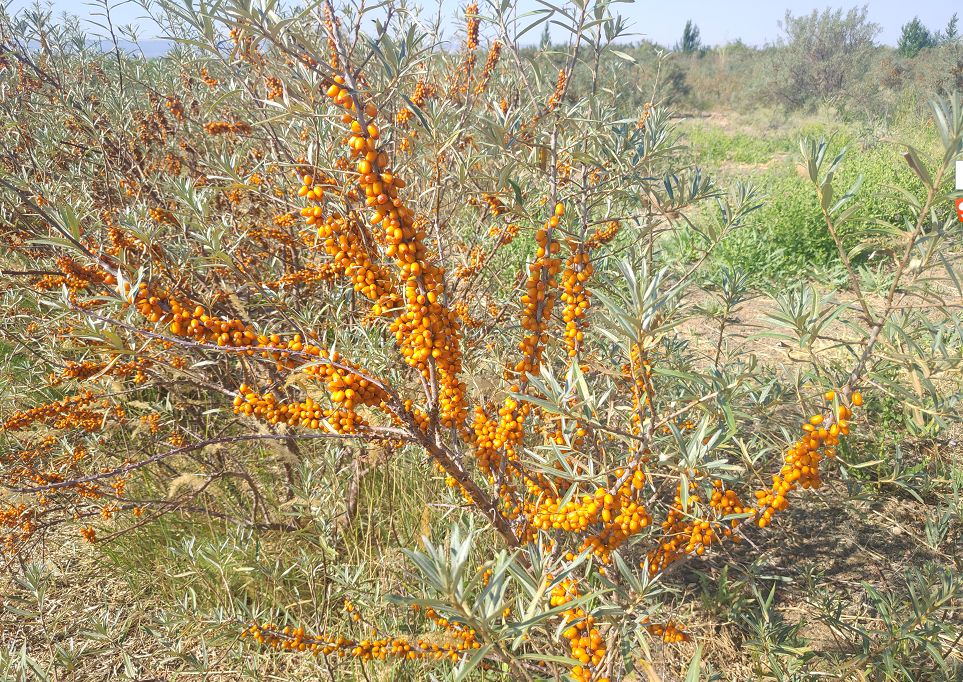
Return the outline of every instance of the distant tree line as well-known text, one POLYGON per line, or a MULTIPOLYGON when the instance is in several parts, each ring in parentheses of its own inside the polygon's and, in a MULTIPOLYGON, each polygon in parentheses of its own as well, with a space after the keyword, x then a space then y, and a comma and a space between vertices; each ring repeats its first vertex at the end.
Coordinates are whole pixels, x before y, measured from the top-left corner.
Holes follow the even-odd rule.
POLYGON ((900 38, 898 42, 897 49, 900 55, 909 58, 917 56, 922 50, 942 44, 954 43, 959 41, 958 22, 958 14, 954 13, 944 30, 932 32, 916 17, 911 21, 903 25, 900 38))
MULTIPOLYGON (((903 90, 946 92, 963 88, 963 42, 960 37, 957 13, 952 14, 944 28, 931 30, 916 17, 902 26, 896 50, 876 43, 882 27, 870 20, 868 5, 847 10, 829 9, 796 16, 788 10, 780 23, 781 35, 774 43, 761 48, 750 48, 740 41, 712 49, 702 44, 699 28, 692 19, 686 22, 681 38, 670 51, 679 56, 662 67, 662 80, 666 97, 698 106, 712 106, 712 93, 730 97, 737 96, 749 101, 771 101, 791 109, 811 107, 823 102, 838 100, 845 94, 848 102, 857 101, 862 93, 869 107, 878 99, 871 91, 882 85, 890 91, 887 106, 894 105, 903 90)), ((657 54, 659 46, 649 45, 657 54)))

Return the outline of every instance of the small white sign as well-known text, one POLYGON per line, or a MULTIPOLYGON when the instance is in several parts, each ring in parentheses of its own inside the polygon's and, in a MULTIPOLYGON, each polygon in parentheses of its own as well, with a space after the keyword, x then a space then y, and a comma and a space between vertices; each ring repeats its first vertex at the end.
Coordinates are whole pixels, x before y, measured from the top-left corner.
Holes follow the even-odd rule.
POLYGON ((958 160, 955 162, 956 176, 956 190, 963 191, 963 160, 958 160))

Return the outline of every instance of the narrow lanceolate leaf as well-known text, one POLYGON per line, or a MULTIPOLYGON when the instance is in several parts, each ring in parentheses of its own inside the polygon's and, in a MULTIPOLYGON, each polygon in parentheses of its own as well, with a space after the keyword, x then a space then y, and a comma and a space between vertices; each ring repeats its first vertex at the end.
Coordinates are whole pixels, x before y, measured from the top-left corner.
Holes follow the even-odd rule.
POLYGON ((455 669, 454 682, 462 682, 469 679, 471 675, 482 663, 494 646, 494 644, 485 644, 478 649, 467 659, 455 669))
POLYGON ((920 159, 918 151, 913 146, 907 146, 907 151, 902 155, 911 169, 923 183, 927 188, 931 188, 933 185, 932 177, 924 164, 920 159))

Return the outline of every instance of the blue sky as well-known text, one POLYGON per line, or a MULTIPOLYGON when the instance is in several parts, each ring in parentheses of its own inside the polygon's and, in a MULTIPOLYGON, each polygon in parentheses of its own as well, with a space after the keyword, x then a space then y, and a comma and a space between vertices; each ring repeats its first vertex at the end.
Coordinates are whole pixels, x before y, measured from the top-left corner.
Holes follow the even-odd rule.
MULTIPOLYGON (((687 19, 693 19, 699 25, 704 44, 719 44, 740 38, 748 44, 760 45, 779 36, 778 22, 789 8, 795 14, 810 13, 813 9, 848 8, 862 2, 811 2, 804 0, 668 0, 637 0, 634 4, 618 5, 620 12, 630 19, 634 31, 647 39, 669 45, 677 41, 687 19)), ((930 30, 942 29, 953 12, 953 3, 947 0, 878 0, 867 2, 871 19, 882 26, 880 42, 895 45, 901 26, 917 15, 930 30)), ((118 7, 112 12, 115 23, 133 23, 141 26, 144 38, 156 35, 156 28, 143 21, 144 10, 134 3, 119 4, 117 0, 109 0, 118 7)), ((68 11, 79 16, 90 16, 95 10, 87 0, 40 0, 43 4, 52 6, 56 12, 68 11)), ((443 13, 453 17, 468 0, 443 0, 443 13)), ((12 9, 33 5, 33 0, 12 0, 12 9)), ((522 10, 539 6, 534 0, 518 0, 522 10)), ((423 0, 420 4, 427 9, 437 7, 436 0, 423 0)))

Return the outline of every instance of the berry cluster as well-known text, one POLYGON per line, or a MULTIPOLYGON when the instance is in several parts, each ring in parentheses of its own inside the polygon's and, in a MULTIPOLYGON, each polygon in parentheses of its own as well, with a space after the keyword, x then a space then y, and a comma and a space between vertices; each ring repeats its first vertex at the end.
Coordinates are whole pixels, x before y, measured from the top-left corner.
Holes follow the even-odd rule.
POLYGON ((564 69, 559 71, 557 79, 556 86, 547 103, 547 113, 555 110, 561 102, 567 86, 568 78, 568 73, 564 69))
POLYGON ((490 477, 500 469, 501 457, 500 452, 504 452, 509 461, 516 459, 515 449, 523 439, 523 424, 531 409, 530 403, 520 403, 515 398, 507 397, 498 412, 498 420, 490 419, 481 407, 476 407, 472 427, 475 449, 475 456, 481 471, 490 477))
MULTIPOLYGON (((798 487, 803 489, 818 488, 822 485, 819 468, 820 463, 824 457, 833 457, 841 436, 848 435, 852 410, 844 404, 839 404, 832 423, 827 425, 826 417, 821 413, 815 415, 802 425, 803 434, 787 451, 783 465, 779 473, 773 476, 771 488, 755 492, 760 512, 757 523, 762 529, 770 524, 774 513, 787 509, 789 494, 798 487)), ((852 405, 857 407, 862 405, 862 394, 854 392, 851 399, 852 405)), ((836 395, 834 391, 828 391, 824 397, 827 403, 835 403, 836 395)))
POLYGON ((266 95, 268 100, 279 100, 283 98, 284 91, 282 82, 279 78, 273 77, 266 78, 265 84, 267 91, 266 95))
POLYGON ((101 362, 86 360, 79 362, 67 361, 59 374, 50 374, 49 381, 52 386, 56 386, 67 380, 85 380, 95 377, 103 376, 124 377, 132 376, 135 384, 141 384, 147 380, 147 376, 144 372, 151 364, 150 360, 143 358, 139 358, 126 363, 116 362, 101 362))
POLYGON ((469 90, 472 75, 477 59, 478 40, 480 25, 477 2, 473 2, 467 6, 465 11, 466 21, 466 32, 465 55, 459 67, 458 72, 452 82, 451 96, 456 93, 467 94, 469 90))
POLYGON ((652 624, 647 626, 647 630, 653 635, 660 638, 663 642, 670 643, 676 643, 685 641, 689 641, 689 635, 673 621, 670 621, 665 624, 652 624))
MULTIPOLYGON (((475 630, 441 617, 430 608, 424 614, 438 627, 436 631, 410 636, 378 637, 376 633, 365 639, 354 639, 341 636, 309 635, 300 627, 287 627, 281 628, 271 623, 252 625, 242 633, 242 637, 250 637, 259 644, 281 650, 307 652, 317 655, 355 658, 363 661, 392 659, 415 660, 421 659, 436 660, 446 659, 456 662, 464 656, 481 647, 476 638, 475 630)), ((345 607, 354 623, 360 621, 360 616, 348 601, 345 607)))
POLYGON ((329 98, 347 111, 343 119, 350 128, 347 144, 353 157, 357 159, 358 184, 365 198, 365 205, 372 209, 371 224, 382 226, 386 257, 393 258, 400 274, 405 306, 393 320, 390 327, 406 363, 418 370, 428 382, 437 382, 440 422, 446 426, 461 426, 467 414, 464 398, 465 388, 459 376, 461 371, 460 326, 458 316, 445 305, 444 271, 429 260, 424 243, 425 235, 424 227, 397 194, 406 184, 391 171, 387 154, 379 148, 380 130, 375 123, 361 124, 362 117, 374 118, 379 111, 370 103, 362 112, 340 75, 326 92, 329 98))
POLYGON ((248 123, 237 121, 213 121, 205 123, 203 127, 206 132, 211 135, 237 134, 242 135, 250 134, 252 128, 248 123))
POLYGON ((557 279, 561 266, 561 259, 557 256, 561 248, 553 233, 565 212, 563 204, 558 203, 555 207, 554 213, 544 227, 536 232, 535 238, 537 246, 535 259, 529 266, 529 270, 525 293, 522 297, 521 328, 527 332, 518 346, 523 358, 514 366, 514 372, 523 384, 526 374, 535 374, 539 370, 544 349, 549 340, 548 330, 557 294, 557 279))
MULTIPOLYGON (((401 304, 388 270, 375 262, 362 233, 362 227, 357 221, 339 216, 330 216, 318 225, 318 233, 324 249, 333 259, 332 267, 349 278, 353 284, 354 289, 373 302, 372 315, 376 316, 397 309, 401 304)), ((304 179, 306 188, 310 183, 311 177, 306 175, 304 179)))
POLYGON ((184 120, 184 108, 183 103, 179 97, 168 97, 165 103, 168 110, 176 120, 184 120))
MULTIPOLYGON (((715 479, 709 503, 710 508, 715 512, 714 516, 701 517, 698 512, 701 496, 695 491, 688 492, 687 503, 683 505, 681 485, 677 487, 674 501, 661 525, 663 533, 659 545, 648 553, 649 571, 653 576, 685 555, 703 555, 710 546, 727 536, 738 542, 738 537, 733 535, 733 530, 741 523, 741 518, 729 518, 735 515, 754 514, 754 510, 744 505, 734 491, 725 489, 722 481, 715 479)), ((698 470, 694 476, 700 476, 698 470)))
POLYGON ((503 44, 500 40, 495 40, 492 44, 484 69, 475 87, 474 92, 475 95, 481 95, 486 89, 494 71, 499 61, 503 44))
POLYGON ((588 251, 579 248, 568 258, 562 276, 562 290, 561 299, 564 304, 563 320, 565 324, 564 341, 570 357, 577 356, 584 340, 584 331, 585 319, 590 307, 590 294, 585 285, 594 270, 588 251))
POLYGON ((598 227, 585 243, 585 248, 589 250, 594 249, 611 241, 619 232, 621 225, 619 221, 615 220, 611 220, 606 222, 604 226, 598 227))
POLYGON ((68 256, 61 256, 55 261, 61 274, 53 275, 45 275, 37 280, 34 285, 38 289, 51 289, 57 287, 66 286, 71 293, 97 286, 114 286, 117 278, 99 267, 81 265, 68 256))
MULTIPOLYGON (((330 401, 335 405, 335 409, 328 409, 309 397, 299 402, 282 402, 272 392, 261 396, 242 383, 234 400, 234 413, 253 416, 273 424, 281 423, 313 429, 321 428, 326 424, 339 433, 353 433, 366 422, 357 414, 357 408, 362 406, 377 407, 382 410, 387 410, 387 394, 371 380, 350 370, 351 366, 337 352, 330 354, 330 362, 313 365, 307 369, 325 380, 330 401)), ((322 360, 329 359, 329 352, 322 350, 317 355, 322 360)))
POLYGON ((644 412, 652 410, 652 367, 647 350, 648 336, 640 343, 632 343, 629 361, 622 369, 631 379, 633 407, 631 419, 633 430, 636 434, 641 434, 644 420, 644 412))
POLYGON ((2 430, 11 431, 23 429, 37 422, 49 423, 53 422, 57 428, 67 428, 71 426, 80 426, 86 429, 90 424, 91 414, 97 425, 91 431, 99 427, 101 417, 82 408, 95 402, 95 397, 89 390, 78 394, 66 397, 61 400, 37 406, 24 411, 19 411, 10 416, 2 425, 2 430))
POLYGON ((33 511, 24 504, 11 504, 5 503, 0 506, 0 547, 4 554, 12 555, 16 553, 19 546, 28 540, 36 528, 33 511))
MULTIPOLYGON (((585 612, 581 607, 564 609, 561 613, 563 621, 569 626, 561 634, 568 641, 572 657, 579 662, 572 670, 572 678, 578 682, 609 682, 609 677, 595 677, 608 651, 594 616, 585 612)), ((581 595, 574 581, 570 579, 564 579, 551 590, 550 607, 564 606, 581 595)))

